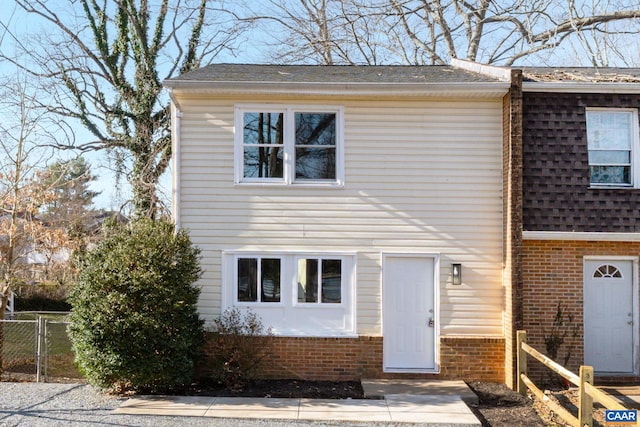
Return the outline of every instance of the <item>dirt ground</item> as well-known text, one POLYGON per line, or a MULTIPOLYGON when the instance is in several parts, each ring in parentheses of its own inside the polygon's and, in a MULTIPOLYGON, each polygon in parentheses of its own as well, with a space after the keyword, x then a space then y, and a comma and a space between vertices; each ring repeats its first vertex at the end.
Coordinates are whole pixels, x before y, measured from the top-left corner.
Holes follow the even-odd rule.
POLYGON ((541 418, 534 408, 532 400, 523 396, 512 390, 503 384, 480 382, 472 382, 467 384, 475 392, 480 402, 476 405, 469 405, 484 427, 512 426, 541 427, 548 425, 541 418))
MULTIPOLYGON (((511 390, 503 384, 485 383, 469 383, 469 385, 479 398, 479 404, 472 409, 484 426, 535 426, 568 427, 569 425, 531 394, 526 398, 511 390)), ((577 387, 566 389, 549 390, 544 393, 548 398, 557 402, 570 411, 573 415, 577 417, 579 400, 577 387)), ((593 413, 593 427, 607 427, 612 424, 605 424, 605 409, 596 403, 593 413)))

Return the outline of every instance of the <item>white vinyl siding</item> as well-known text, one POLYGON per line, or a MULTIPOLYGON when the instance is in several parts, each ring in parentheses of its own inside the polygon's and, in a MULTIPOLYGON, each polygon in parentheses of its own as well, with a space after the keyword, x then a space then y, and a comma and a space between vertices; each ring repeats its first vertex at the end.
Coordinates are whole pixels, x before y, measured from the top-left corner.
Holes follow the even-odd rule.
MULTIPOLYGON (((382 252, 440 253, 440 293, 441 335, 502 336, 502 272, 502 103, 500 99, 375 101, 371 100, 318 100, 317 105, 341 105, 344 109, 344 188, 280 186, 234 186, 234 106, 247 100, 216 101, 181 97, 180 219, 182 227, 189 229, 192 239, 203 251, 200 308, 205 319, 212 320, 221 311, 222 251, 289 252, 356 252, 356 332, 363 335, 381 335, 381 280, 382 252), (451 285, 451 263, 462 263, 463 285, 451 285)), ((315 103, 305 98, 305 108, 315 103)), ((276 100, 281 104, 294 105, 285 100, 276 100)))

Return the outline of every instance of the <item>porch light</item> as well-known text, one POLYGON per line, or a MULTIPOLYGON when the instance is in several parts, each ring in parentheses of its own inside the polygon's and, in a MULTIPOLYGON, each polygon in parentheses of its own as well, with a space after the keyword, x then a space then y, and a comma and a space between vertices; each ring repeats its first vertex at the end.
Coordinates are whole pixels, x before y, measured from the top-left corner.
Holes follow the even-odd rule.
POLYGON ((452 266, 452 281, 453 285, 461 285, 462 283, 462 277, 461 264, 459 263, 453 263, 452 266))

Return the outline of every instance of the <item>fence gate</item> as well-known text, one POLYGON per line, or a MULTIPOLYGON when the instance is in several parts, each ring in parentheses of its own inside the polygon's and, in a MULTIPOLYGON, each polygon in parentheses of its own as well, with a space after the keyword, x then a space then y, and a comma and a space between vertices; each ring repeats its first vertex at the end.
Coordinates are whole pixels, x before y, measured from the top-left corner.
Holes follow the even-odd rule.
POLYGON ((42 315, 31 315, 32 319, 28 320, 0 320, 0 351, 3 375, 10 378, 26 379, 45 382, 52 377, 57 377, 77 379, 82 377, 74 365, 74 358, 67 332, 68 321, 58 315, 54 318, 42 315))

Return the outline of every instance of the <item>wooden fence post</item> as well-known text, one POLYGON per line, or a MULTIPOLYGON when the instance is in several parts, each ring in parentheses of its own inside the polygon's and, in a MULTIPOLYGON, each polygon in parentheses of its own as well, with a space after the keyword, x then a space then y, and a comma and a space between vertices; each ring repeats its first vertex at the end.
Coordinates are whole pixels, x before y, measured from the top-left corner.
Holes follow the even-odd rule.
POLYGON ((521 375, 523 374, 527 375, 527 356, 526 352, 522 348, 522 343, 526 343, 526 331, 518 330, 517 333, 517 390, 521 395, 526 396, 527 392, 527 388, 525 384, 522 380, 521 375))
POLYGON ((590 394, 586 392, 584 384, 586 383, 593 384, 594 371, 592 366, 581 366, 579 373, 580 380, 579 387, 579 407, 578 418, 579 426, 582 427, 587 426, 592 427, 593 423, 592 417, 593 407, 593 398, 590 394))

